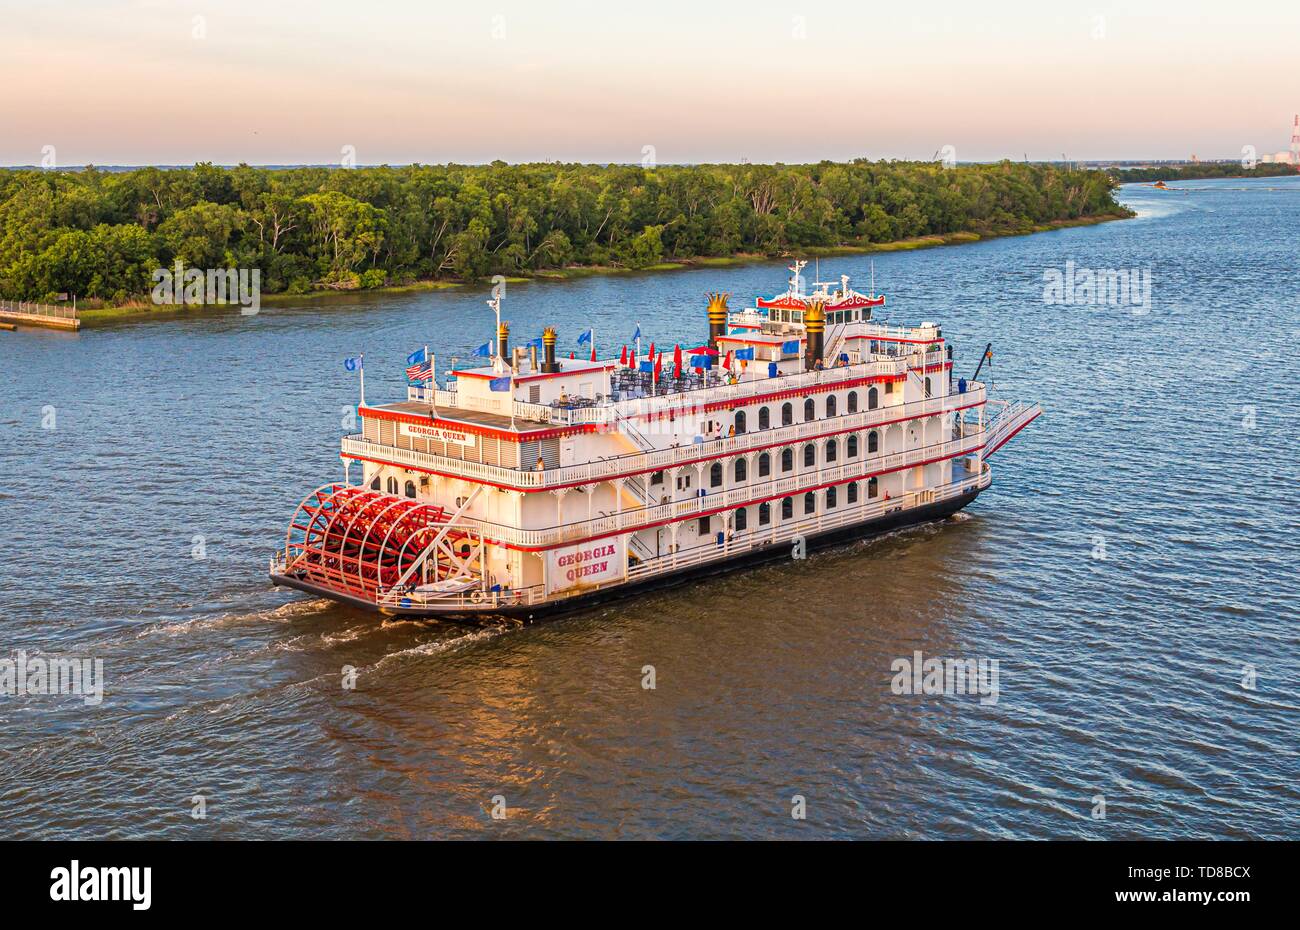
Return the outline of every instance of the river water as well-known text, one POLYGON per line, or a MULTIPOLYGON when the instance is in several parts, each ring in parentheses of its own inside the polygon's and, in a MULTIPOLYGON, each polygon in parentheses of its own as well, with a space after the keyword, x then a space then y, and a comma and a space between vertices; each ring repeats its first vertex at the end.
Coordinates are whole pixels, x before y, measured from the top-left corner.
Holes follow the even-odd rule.
MULTIPOLYGON (((7 837, 1030 838, 1294 837, 1300 830, 1296 508, 1299 179, 1187 183, 1188 192, 1128 187, 1123 196, 1140 217, 1088 228, 874 257, 876 288, 889 294, 888 320, 940 322, 957 347, 957 372, 970 376, 985 341, 993 341, 995 397, 1041 400, 1048 412, 994 457, 994 485, 965 513, 943 522, 533 625, 394 622, 269 586, 264 571, 292 509, 311 488, 342 476, 337 444, 358 388, 341 359, 364 351, 370 401, 401 397, 405 354, 424 343, 463 355, 492 334, 483 288, 368 296, 96 326, 80 333, 2 332, 1 654, 103 659, 104 701, 34 694, 0 696, 0 834, 7 837), (998 662, 997 702, 974 695, 894 694, 892 664, 921 655, 998 662), (1152 299, 1136 307, 1045 301, 1045 273, 1069 268, 1149 272, 1152 299)), ((704 337, 704 290, 729 290, 735 307, 785 288, 782 263, 509 286, 505 307, 517 342, 556 324, 563 351, 590 325, 603 352, 627 342, 636 323, 662 346, 704 337)), ((823 260, 821 274, 867 284, 868 258, 823 260)))

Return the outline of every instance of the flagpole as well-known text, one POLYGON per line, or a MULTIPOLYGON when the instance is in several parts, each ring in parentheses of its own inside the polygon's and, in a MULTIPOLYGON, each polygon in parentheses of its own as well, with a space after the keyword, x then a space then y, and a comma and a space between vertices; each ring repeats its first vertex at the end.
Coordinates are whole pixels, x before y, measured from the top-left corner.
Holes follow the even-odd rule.
POLYGON ((364 353, 361 353, 359 357, 360 361, 359 365, 360 379, 360 406, 365 407, 364 380, 364 353))

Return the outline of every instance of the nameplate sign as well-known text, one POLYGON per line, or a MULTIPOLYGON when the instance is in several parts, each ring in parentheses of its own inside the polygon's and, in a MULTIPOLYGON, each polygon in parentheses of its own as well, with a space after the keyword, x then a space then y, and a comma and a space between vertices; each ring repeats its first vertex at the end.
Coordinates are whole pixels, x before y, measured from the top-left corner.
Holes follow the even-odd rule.
POLYGON ((475 436, 468 432, 436 426, 400 422, 399 426, 400 434, 414 439, 438 441, 472 447, 475 443, 475 436))
POLYGON ((547 551, 546 586, 549 593, 584 587, 625 578, 627 561, 625 540, 620 536, 547 551))

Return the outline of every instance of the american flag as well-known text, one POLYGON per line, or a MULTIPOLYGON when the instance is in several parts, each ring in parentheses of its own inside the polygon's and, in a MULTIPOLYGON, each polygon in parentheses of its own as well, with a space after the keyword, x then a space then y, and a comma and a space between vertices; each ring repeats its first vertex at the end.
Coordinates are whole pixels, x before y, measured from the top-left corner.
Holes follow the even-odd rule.
POLYGON ((431 380, 433 375, 431 362, 427 361, 409 366, 406 370, 406 375, 409 381, 418 381, 431 380))

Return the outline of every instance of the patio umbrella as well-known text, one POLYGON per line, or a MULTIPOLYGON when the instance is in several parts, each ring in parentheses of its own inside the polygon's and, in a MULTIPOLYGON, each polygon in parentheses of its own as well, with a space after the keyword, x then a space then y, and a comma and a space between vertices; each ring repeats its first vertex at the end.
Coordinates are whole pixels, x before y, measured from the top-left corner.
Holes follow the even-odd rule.
POLYGON ((680 379, 682 374, 682 353, 680 344, 675 345, 673 360, 673 375, 674 379, 680 379))
POLYGON ((722 362, 722 369, 729 371, 731 370, 732 355, 732 351, 728 351, 722 362))
POLYGON ((628 358, 627 347, 625 344, 622 348, 620 359, 620 365, 627 367, 628 362, 628 358))
POLYGON ((695 355, 703 354, 715 357, 719 355, 719 351, 706 345, 702 345, 688 350, 688 354, 695 355))

